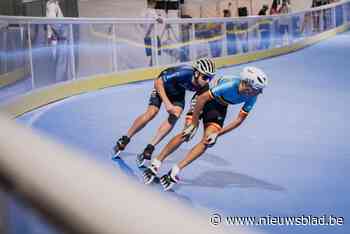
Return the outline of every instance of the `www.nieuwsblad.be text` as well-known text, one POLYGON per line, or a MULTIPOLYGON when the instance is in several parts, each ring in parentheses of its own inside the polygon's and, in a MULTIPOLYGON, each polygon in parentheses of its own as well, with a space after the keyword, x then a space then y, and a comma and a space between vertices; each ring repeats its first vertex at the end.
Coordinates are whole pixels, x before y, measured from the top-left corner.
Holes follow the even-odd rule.
POLYGON ((241 226, 343 226, 345 221, 343 217, 339 217, 332 215, 314 216, 310 215, 292 216, 285 217, 275 216, 269 215, 260 217, 248 216, 245 217, 241 216, 225 216, 218 214, 213 214, 210 218, 210 224, 214 226, 224 225, 241 226))

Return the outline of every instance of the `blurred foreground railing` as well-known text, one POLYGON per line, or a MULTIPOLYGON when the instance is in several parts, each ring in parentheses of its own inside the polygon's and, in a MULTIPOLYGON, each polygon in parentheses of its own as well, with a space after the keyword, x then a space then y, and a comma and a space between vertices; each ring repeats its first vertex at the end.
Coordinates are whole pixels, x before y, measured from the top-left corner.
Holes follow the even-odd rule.
MULTIPOLYGON (((0 188, 5 190, 12 195, 29 205, 41 214, 44 218, 58 227, 59 233, 88 233, 105 234, 110 233, 153 234, 175 233, 179 234, 192 233, 225 233, 223 229, 210 226, 209 217, 202 216, 175 200, 169 200, 141 184, 137 183, 121 173, 115 172, 111 173, 110 168, 103 168, 88 160, 79 153, 66 149, 42 136, 35 134, 30 130, 16 124, 0 115, 0 188)), ((27 229, 25 233, 40 233, 27 229)), ((6 212, 6 207, 0 202, 2 210, 6 212)), ((235 229, 231 229, 239 233, 248 233, 235 229)), ((20 225, 15 220, 12 224, 20 225)))

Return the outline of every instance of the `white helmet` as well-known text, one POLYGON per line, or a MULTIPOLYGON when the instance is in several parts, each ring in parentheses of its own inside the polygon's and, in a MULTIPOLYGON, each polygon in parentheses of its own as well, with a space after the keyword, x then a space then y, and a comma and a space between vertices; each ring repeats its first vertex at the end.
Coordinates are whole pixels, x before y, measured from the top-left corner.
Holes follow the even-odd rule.
POLYGON ((240 74, 241 79, 247 82, 252 88, 256 90, 261 91, 268 85, 268 80, 267 76, 261 69, 254 67, 244 67, 241 73, 240 74))
POLYGON ((201 58, 194 62, 193 67, 201 73, 205 75, 210 77, 214 77, 215 75, 216 70, 215 68, 215 64, 211 59, 207 58, 201 58))

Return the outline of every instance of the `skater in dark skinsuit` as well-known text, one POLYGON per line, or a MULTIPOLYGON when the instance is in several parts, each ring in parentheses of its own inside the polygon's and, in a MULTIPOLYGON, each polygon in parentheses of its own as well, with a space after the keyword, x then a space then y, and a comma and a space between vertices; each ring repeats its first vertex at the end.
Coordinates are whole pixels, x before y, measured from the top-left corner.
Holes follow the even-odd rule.
POLYGON ((162 103, 164 103, 165 109, 169 114, 168 118, 161 123, 156 134, 145 148, 142 153, 137 155, 137 163, 139 167, 143 166, 147 160, 151 160, 151 157, 156 145, 171 131, 183 111, 185 104, 185 95, 186 91, 197 92, 206 87, 215 74, 215 64, 211 59, 203 58, 198 60, 191 66, 186 65, 168 68, 161 72, 158 78, 154 82, 154 88, 150 96, 149 103, 147 110, 134 120, 132 126, 128 129, 127 133, 118 139, 114 148, 115 157, 119 156, 120 152, 124 150, 132 137, 147 125, 158 113, 162 103))

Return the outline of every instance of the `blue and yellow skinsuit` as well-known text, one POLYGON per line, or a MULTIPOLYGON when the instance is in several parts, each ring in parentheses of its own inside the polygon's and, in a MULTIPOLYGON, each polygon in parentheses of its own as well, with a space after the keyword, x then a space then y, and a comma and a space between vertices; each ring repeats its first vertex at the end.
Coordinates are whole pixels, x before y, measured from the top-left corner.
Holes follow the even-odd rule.
MULTIPOLYGON (((240 111, 240 114, 246 116, 251 111, 255 104, 257 100, 257 96, 250 96, 239 93, 239 87, 241 80, 239 77, 233 76, 224 76, 216 80, 212 81, 209 88, 209 93, 212 99, 206 103, 203 109, 201 116, 203 118, 203 122, 205 126, 212 125, 220 130, 223 126, 224 121, 226 116, 227 110, 228 105, 234 105, 244 103, 240 111)), ((193 108, 187 115, 186 119, 191 119, 193 108)))
MULTIPOLYGON (((186 90, 196 92, 203 89, 199 86, 194 85, 192 81, 194 77, 194 73, 195 71, 193 67, 184 65, 185 66, 180 66, 168 68, 161 72, 158 79, 162 79, 164 87, 166 94, 170 101, 173 105, 181 107, 183 109, 185 105, 185 94, 186 90)), ((160 108, 162 100, 157 91, 154 89, 149 100, 149 104, 160 108)))

